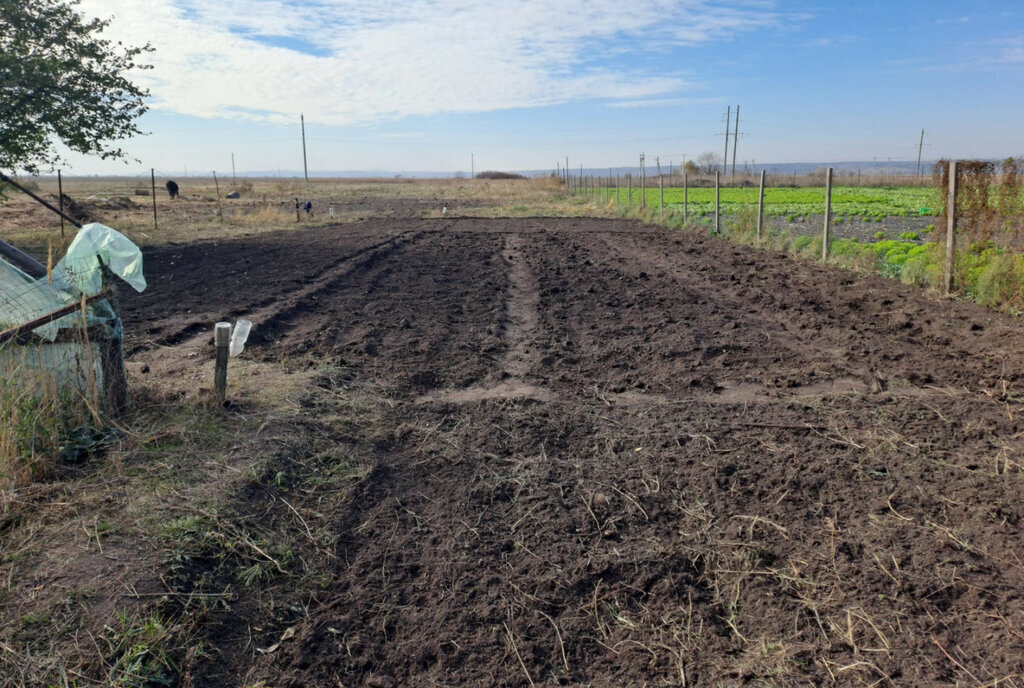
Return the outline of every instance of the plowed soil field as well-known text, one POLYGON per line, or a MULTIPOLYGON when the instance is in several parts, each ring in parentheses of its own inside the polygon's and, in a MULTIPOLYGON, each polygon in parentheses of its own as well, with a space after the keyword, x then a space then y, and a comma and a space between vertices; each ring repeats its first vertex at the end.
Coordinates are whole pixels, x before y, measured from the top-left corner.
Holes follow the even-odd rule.
MULTIPOLYGON (((315 372, 316 387, 302 398, 304 439, 280 450, 274 467, 233 496, 232 512, 260 522, 293 518, 297 557, 257 593, 236 592, 229 609, 212 609, 204 628, 206 650, 186 666, 190 685, 339 686, 423 686, 1024 685, 1024 330, 1017 320, 911 288, 713 239, 623 220, 537 219, 374 220, 335 228, 150 249, 145 260, 151 290, 124 301, 129 366, 156 369, 189 342, 208 360, 211 322, 248 316, 255 324, 245 358, 315 372), (319 490, 318 473, 342 461, 356 469, 343 490, 319 490), (256 598, 276 589, 300 602, 272 610, 256 598)), ((195 567, 177 585, 198 590, 195 567)))

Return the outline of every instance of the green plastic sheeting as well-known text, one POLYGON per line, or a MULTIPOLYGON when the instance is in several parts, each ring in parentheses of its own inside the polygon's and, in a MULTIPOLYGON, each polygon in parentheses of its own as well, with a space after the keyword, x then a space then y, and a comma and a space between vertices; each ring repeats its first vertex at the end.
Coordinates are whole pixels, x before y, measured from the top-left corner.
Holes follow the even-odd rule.
MULTIPOLYGON (((98 223, 91 223, 81 228, 64 257, 53 269, 50 283, 45 279, 35 280, 13 266, 0 259, 0 329, 13 327, 53 312, 68 304, 78 302, 83 294, 89 296, 98 293, 103 287, 103 266, 140 292, 146 288, 141 250, 129 239, 114 229, 98 223)), ((81 314, 72 314, 32 331, 47 341, 53 341, 61 328, 73 326, 80 322, 81 314)), ((105 300, 92 305, 88 316, 90 324, 112 323, 120 335, 116 314, 105 300)))

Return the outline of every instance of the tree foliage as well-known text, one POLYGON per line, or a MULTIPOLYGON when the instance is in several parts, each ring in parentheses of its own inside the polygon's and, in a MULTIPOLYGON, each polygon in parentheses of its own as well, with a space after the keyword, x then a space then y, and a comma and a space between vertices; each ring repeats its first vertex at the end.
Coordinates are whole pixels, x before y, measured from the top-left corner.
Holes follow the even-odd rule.
POLYGON ((110 22, 83 17, 76 9, 79 0, 0 0, 0 170, 22 169, 32 174, 61 162, 57 141, 76 152, 108 158, 124 158, 127 154, 113 143, 140 133, 135 122, 147 109, 144 99, 149 93, 132 83, 125 75, 129 70, 149 68, 136 62, 139 56, 151 50, 150 46, 131 47, 99 37, 110 22))

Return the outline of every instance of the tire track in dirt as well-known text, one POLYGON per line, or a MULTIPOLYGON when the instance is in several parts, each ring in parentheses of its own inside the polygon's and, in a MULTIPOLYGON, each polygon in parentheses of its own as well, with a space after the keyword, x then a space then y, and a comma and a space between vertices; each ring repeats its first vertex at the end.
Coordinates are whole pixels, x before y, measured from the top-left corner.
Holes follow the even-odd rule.
POLYGON ((507 301, 507 322, 505 328, 505 336, 510 348, 501 361, 504 374, 514 378, 524 378, 533 367, 535 357, 531 349, 533 342, 533 334, 536 330, 539 322, 538 308, 539 302, 539 295, 536 277, 526 264, 522 248, 523 240, 522 235, 506 235, 504 243, 503 256, 507 266, 506 270, 509 282, 507 301))
POLYGON ((472 403, 490 399, 526 398, 541 401, 552 401, 553 395, 550 391, 532 384, 527 379, 537 364, 535 333, 540 322, 539 309, 539 290, 537 277, 526 262, 525 239, 522 233, 505 233, 500 256, 507 280, 505 300, 506 311, 502 334, 507 350, 498 361, 500 380, 496 384, 432 393, 419 397, 416 403, 434 403, 439 402, 472 403))

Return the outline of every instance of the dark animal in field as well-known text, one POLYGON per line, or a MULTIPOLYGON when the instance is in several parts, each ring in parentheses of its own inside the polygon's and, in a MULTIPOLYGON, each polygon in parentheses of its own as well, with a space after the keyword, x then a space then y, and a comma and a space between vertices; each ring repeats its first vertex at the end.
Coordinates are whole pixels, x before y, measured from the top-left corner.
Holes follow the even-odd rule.
POLYGON ((179 188, 176 182, 172 180, 168 180, 165 185, 171 199, 178 197, 179 193, 179 188))

